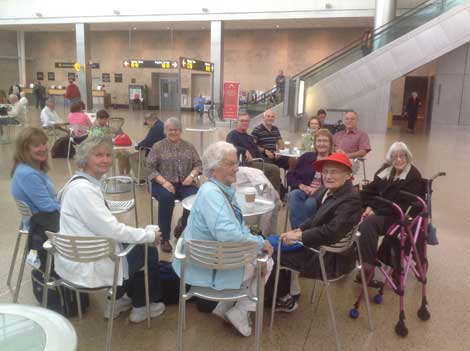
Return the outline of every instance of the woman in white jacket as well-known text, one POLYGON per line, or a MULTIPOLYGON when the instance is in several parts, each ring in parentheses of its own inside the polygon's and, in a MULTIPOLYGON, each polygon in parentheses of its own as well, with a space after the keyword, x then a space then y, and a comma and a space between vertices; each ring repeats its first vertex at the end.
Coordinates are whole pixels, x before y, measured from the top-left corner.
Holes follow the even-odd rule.
MULTIPOLYGON (((87 139, 78 147, 76 155, 76 162, 80 170, 66 184, 59 195, 61 203, 60 233, 65 235, 84 236, 100 236, 114 239, 117 243, 136 243, 155 242, 157 233, 149 228, 144 229, 131 227, 119 222, 108 208, 100 187, 100 178, 109 171, 112 164, 112 154, 113 146, 111 140, 103 137, 92 137, 87 139)), ((143 272, 139 272, 144 263, 143 245, 139 245, 130 252, 120 267, 114 319, 122 312, 132 308, 129 318, 131 322, 140 322, 146 319, 145 296, 143 272)), ((63 278, 80 285, 91 288, 112 285, 114 264, 109 258, 90 263, 77 263, 56 255, 55 260, 55 271, 63 278)), ((149 274, 151 310, 151 317, 156 317, 163 313, 165 308, 164 304, 159 302, 160 296, 160 289, 158 263, 158 254, 155 247, 150 247, 149 252, 149 274)), ((110 302, 108 301, 104 314, 106 318, 110 318, 110 302)))

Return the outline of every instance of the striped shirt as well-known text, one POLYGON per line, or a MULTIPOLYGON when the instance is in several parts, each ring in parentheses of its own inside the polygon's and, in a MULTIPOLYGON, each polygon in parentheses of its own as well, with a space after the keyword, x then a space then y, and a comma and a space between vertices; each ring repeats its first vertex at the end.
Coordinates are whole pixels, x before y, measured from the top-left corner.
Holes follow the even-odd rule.
POLYGON ((280 133, 279 128, 273 125, 269 131, 264 125, 265 124, 260 124, 253 129, 252 134, 255 140, 256 145, 274 152, 277 150, 277 141, 283 139, 280 133))

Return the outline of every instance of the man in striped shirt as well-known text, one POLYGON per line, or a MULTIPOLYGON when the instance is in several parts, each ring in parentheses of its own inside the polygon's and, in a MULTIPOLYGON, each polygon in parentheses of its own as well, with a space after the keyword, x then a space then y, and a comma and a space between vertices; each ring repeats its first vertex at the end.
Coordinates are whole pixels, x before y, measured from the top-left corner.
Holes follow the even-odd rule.
POLYGON ((259 150, 267 162, 273 163, 281 168, 288 169, 289 167, 288 162, 288 158, 284 156, 275 155, 275 153, 284 148, 284 143, 278 127, 273 124, 275 119, 275 114, 270 108, 264 112, 263 119, 263 123, 255 127, 252 132, 252 135, 259 150))

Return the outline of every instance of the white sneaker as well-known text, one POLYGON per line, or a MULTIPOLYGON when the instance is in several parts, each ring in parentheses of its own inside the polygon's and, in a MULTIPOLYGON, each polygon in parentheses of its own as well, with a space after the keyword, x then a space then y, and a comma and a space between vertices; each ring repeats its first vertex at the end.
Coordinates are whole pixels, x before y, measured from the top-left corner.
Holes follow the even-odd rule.
POLYGON ((225 318, 225 313, 229 310, 234 306, 234 302, 219 302, 216 306, 212 312, 214 314, 220 318, 226 321, 227 321, 226 316, 225 318))
MULTIPOLYGON (((130 310, 132 306, 132 302, 130 298, 125 294, 120 298, 115 301, 114 318, 113 316, 114 319, 118 317, 121 312, 124 312, 130 310)), ((104 314, 104 318, 109 319, 111 314, 111 300, 107 298, 106 308, 105 306, 104 314)))
MULTIPOLYGON (((144 307, 133 307, 129 315, 129 321, 135 323, 139 323, 145 321, 147 317, 146 312, 146 306, 142 306, 144 307)), ((158 303, 151 303, 150 306, 150 317, 153 318, 160 316, 165 310, 165 304, 160 302, 158 303)))
POLYGON ((225 316, 228 320, 242 335, 247 337, 252 334, 251 322, 249 318, 248 312, 241 311, 236 307, 234 307, 225 313, 225 316))

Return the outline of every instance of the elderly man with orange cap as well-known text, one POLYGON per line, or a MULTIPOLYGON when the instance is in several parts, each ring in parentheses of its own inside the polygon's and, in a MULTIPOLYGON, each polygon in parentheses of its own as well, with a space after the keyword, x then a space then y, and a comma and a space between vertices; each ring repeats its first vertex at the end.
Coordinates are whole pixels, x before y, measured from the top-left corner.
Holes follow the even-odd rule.
MULTIPOLYGON (((281 234, 281 238, 284 244, 293 244, 299 241, 305 246, 316 248, 323 245, 332 245, 338 242, 347 235, 360 220, 362 211, 360 195, 352 185, 352 164, 345 153, 334 153, 329 156, 314 163, 315 170, 321 172, 323 184, 313 195, 317 201, 319 207, 314 217, 308 219, 297 229, 281 234)), ((281 255, 281 265, 300 272, 302 276, 309 278, 318 278, 322 276, 317 255, 301 247, 299 250, 287 251, 281 255)), ((279 299, 276 303, 276 311, 291 312, 298 308, 296 299, 290 295, 290 272, 283 269, 280 273, 278 292, 279 299)), ((349 271, 354 265, 355 261, 354 252, 349 255, 335 255, 327 252, 324 257, 326 270, 328 277, 338 276, 349 271)))

